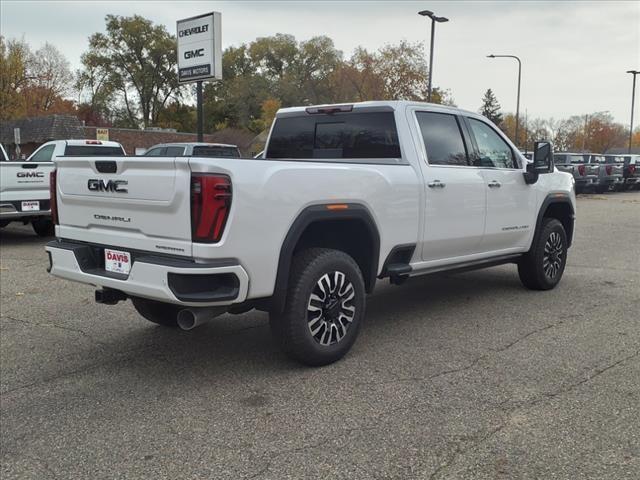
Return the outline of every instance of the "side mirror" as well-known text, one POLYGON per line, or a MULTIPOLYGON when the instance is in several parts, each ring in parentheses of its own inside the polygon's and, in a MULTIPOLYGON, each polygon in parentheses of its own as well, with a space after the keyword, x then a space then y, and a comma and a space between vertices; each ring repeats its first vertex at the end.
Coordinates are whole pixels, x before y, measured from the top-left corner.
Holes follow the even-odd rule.
POLYGON ((540 142, 535 142, 533 158, 533 163, 534 171, 539 174, 551 173, 554 169, 553 158, 553 150, 551 142, 542 141, 540 142))
POLYGON ((524 174, 525 183, 530 184, 536 183, 540 174, 550 173, 554 171, 553 154, 552 144, 550 142, 543 141, 539 142, 536 142, 534 146, 533 158, 533 162, 527 164, 524 174))

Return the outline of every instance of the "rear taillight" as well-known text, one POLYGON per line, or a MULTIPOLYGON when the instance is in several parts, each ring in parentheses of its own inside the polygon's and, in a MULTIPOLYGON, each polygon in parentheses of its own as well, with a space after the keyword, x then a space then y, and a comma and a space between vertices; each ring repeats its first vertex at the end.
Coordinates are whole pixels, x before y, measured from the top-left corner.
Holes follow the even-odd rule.
POLYGON ((580 176, 584 176, 585 174, 585 165, 579 165, 578 168, 578 172, 580 176))
POLYGON ((612 171, 612 166, 610 165, 606 165, 605 170, 606 168, 606 173, 607 175, 611 175, 612 171))
POLYGON ((200 243, 214 243, 219 241, 222 236, 231 205, 232 194, 230 178, 224 175, 212 174, 191 174, 191 215, 192 241, 200 243))
POLYGON ((635 171, 635 167, 637 166, 633 165, 629 165, 629 172, 632 176, 633 175, 635 171))
POLYGON ((59 225, 58 211, 57 204, 57 191, 56 187, 57 179, 57 170, 54 169, 50 174, 50 208, 52 221, 55 225, 59 225))

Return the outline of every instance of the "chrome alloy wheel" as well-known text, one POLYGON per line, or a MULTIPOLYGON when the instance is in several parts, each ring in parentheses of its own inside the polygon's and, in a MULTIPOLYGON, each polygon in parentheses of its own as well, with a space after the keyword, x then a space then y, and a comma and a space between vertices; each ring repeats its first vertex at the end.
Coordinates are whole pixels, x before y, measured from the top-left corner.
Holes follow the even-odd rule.
POLYGON ((564 249, 562 239, 559 233, 555 232, 552 232, 546 242, 544 247, 543 264, 543 269, 546 276, 550 279, 555 279, 561 268, 563 261, 564 249))
POLYGON ((314 287, 308 301, 307 316, 308 327, 314 339, 322 345, 326 346, 340 342, 346 334, 355 316, 356 309, 352 302, 355 297, 355 290, 353 284, 347 280, 344 273, 336 271, 325 274, 320 278, 314 287))

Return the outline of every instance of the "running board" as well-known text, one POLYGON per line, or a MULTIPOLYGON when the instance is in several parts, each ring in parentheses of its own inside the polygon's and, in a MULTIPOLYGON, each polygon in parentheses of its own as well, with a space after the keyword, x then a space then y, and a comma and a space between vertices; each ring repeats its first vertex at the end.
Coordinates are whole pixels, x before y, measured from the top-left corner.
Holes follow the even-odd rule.
POLYGON ((463 262, 452 264, 444 265, 422 269, 413 269, 410 275, 415 276, 433 274, 442 272, 451 273, 458 273, 496 266, 508 263, 513 263, 516 259, 520 258, 523 254, 510 254, 486 259, 463 262))

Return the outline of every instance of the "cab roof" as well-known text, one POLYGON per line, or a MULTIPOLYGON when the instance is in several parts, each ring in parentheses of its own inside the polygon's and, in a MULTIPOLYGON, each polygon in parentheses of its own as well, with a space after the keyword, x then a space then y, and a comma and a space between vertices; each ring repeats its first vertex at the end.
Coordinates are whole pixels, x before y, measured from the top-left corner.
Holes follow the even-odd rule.
POLYGON ((403 100, 381 100, 379 101, 371 101, 350 103, 328 104, 282 108, 278 111, 276 116, 288 116, 292 114, 309 113, 325 113, 321 110, 331 111, 332 113, 355 111, 363 109, 400 110, 410 107, 421 107, 436 111, 448 111, 452 113, 463 114, 468 116, 484 118, 476 112, 469 111, 455 107, 433 103, 403 100))
POLYGON ((229 144, 217 143, 195 142, 169 142, 165 143, 162 143, 154 145, 147 150, 154 148, 164 146, 200 146, 211 147, 209 146, 217 147, 221 147, 238 148, 237 145, 229 144))

